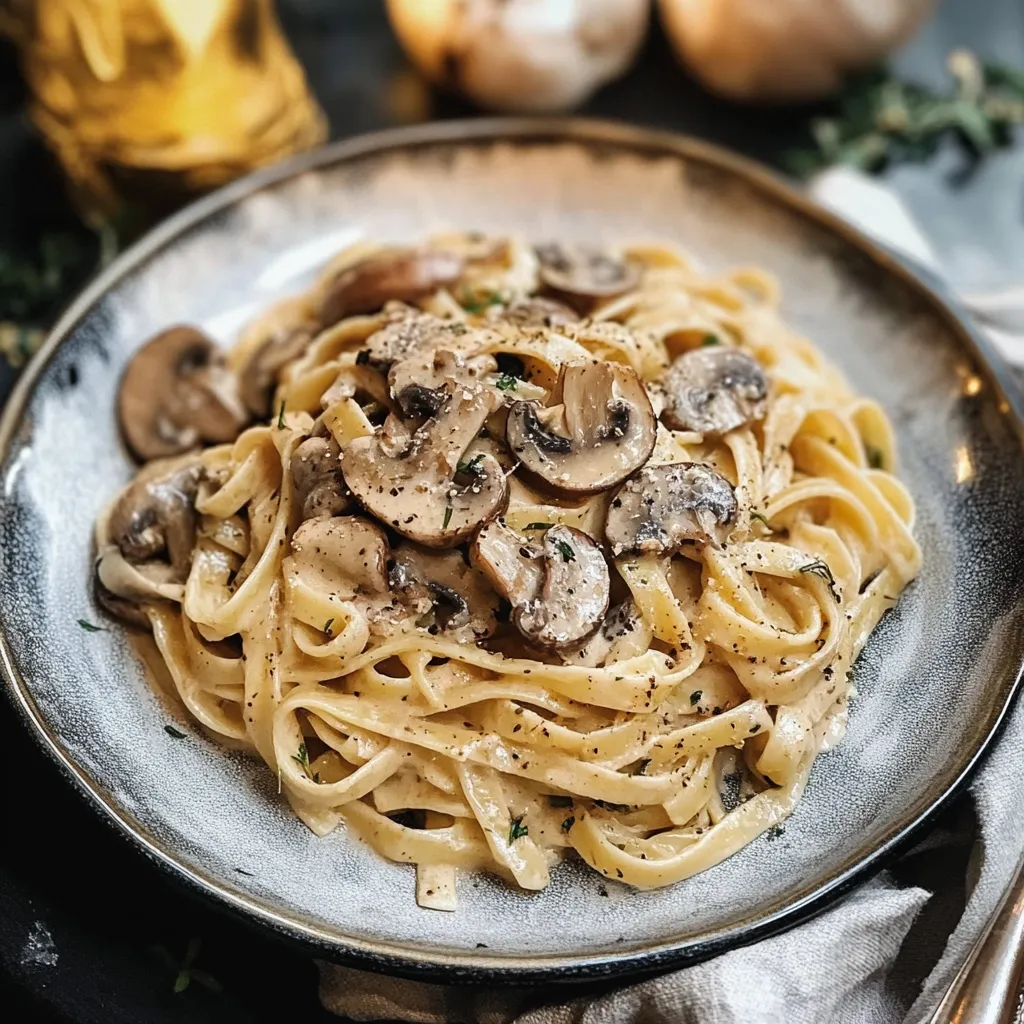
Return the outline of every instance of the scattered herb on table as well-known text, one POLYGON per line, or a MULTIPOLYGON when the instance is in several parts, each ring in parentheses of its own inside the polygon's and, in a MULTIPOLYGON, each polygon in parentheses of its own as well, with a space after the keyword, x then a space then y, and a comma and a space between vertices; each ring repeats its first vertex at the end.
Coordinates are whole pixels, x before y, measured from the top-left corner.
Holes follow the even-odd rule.
POLYGON ((185 739, 187 734, 182 732, 170 725, 165 725, 164 728, 165 733, 176 739, 185 739))
POLYGON ((151 951, 175 974, 173 990, 177 995, 187 990, 193 981, 215 994, 220 994, 223 990, 222 984, 208 972, 193 966, 197 959, 202 947, 202 938, 193 936, 189 941, 183 960, 179 964, 167 948, 161 945, 151 947, 151 951))
POLYGON ((80 627, 85 631, 90 633, 94 633, 104 631, 108 631, 103 627, 98 626, 84 619, 78 619, 77 622, 80 627))

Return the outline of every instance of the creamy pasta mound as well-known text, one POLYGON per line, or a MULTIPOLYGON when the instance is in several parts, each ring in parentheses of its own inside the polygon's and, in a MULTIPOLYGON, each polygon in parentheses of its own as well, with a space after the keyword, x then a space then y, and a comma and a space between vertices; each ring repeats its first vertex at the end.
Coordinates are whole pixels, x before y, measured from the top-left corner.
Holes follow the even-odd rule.
POLYGON ((452 233, 414 247, 361 244, 339 254, 309 291, 279 303, 251 324, 226 354, 196 326, 172 326, 141 346, 122 377, 117 411, 126 445, 143 466, 98 522, 95 594, 106 610, 153 635, 161 671, 206 733, 265 760, 295 813, 321 837, 343 824, 389 859, 416 865, 416 900, 426 908, 454 910, 458 869, 486 869, 527 890, 542 889, 560 859, 572 854, 606 877, 639 887, 666 886, 712 866, 785 819, 797 805, 815 757, 844 735, 852 664, 875 625, 920 568, 912 498, 896 476, 892 429, 878 404, 853 394, 838 371, 781 319, 776 284, 759 269, 708 276, 682 253, 658 244, 612 250, 452 233))

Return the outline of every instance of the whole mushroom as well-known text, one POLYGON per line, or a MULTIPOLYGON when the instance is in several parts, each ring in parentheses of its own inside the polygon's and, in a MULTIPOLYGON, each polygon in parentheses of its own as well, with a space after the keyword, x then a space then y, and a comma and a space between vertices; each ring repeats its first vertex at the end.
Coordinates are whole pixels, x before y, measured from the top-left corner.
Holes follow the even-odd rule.
POLYGON ((623 73, 631 64, 646 33, 649 17, 649 0, 507 0, 388 0, 388 17, 404 49, 423 74, 437 84, 463 93, 483 107, 511 111, 557 112, 581 104, 595 89, 623 73))
POLYGON ((564 365, 558 386, 561 402, 546 410, 534 402, 517 401, 510 407, 506 430, 508 444, 523 466, 550 488, 568 495, 595 493, 620 483, 648 460, 656 443, 656 419, 644 386, 635 372, 628 366, 601 361, 564 365))
POLYGON ((635 288, 641 277, 640 268, 634 263, 621 259, 602 250, 579 246, 567 246, 557 242, 536 246, 540 282, 550 293, 578 312, 587 313, 599 302, 613 298, 635 288))
POLYGON ((167 329, 150 339, 131 359, 121 379, 118 395, 118 418, 123 436, 133 455, 141 462, 178 455, 202 443, 211 444, 233 441, 249 419, 240 397, 236 378, 226 366, 221 352, 212 340, 196 327, 182 325, 167 329))
POLYGON ((610 573, 601 547, 587 533, 562 525, 548 528, 541 543, 528 542, 500 522, 493 522, 481 529, 470 550, 471 562, 489 577, 493 585, 512 605, 512 622, 526 639, 544 648, 563 649, 579 643, 598 629, 608 608, 610 593, 610 573))
POLYGON ((724 434, 764 417, 767 408, 768 382, 764 369, 753 357, 735 348, 717 345, 690 350, 676 359, 663 378, 662 385, 665 402, 662 417, 667 425, 675 429, 714 435, 724 434))

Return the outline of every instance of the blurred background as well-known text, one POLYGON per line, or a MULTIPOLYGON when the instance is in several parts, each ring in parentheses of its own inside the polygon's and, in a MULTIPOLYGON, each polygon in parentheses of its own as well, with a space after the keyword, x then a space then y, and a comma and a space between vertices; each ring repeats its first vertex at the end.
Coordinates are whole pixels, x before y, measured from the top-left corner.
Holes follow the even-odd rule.
MULTIPOLYGON (((767 164, 801 186, 837 163, 871 175, 903 200, 923 230, 948 281, 959 291, 993 291, 1024 282, 1024 0, 399 0, 0 0, 0 403, 60 309, 88 278, 153 223, 198 195, 254 169, 325 142, 388 127, 492 113, 573 113, 676 130, 712 141, 767 164)), ((193 902, 82 807, 3 707, 0 711, 0 752, 9 776, 25 780, 7 799, 7 841, 0 843, 0 1003, 13 1021, 247 1022, 301 1016, 306 1020, 335 1020, 318 1007, 315 966, 303 955, 193 902)), ((921 977, 933 964, 924 954, 921 977)))

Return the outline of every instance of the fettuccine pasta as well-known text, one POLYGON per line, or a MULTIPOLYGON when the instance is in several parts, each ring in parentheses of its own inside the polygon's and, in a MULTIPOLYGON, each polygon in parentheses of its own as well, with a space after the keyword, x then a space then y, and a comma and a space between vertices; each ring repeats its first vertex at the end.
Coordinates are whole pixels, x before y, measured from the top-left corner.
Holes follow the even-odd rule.
POLYGON ((708 277, 686 255, 662 245, 629 246, 617 253, 451 234, 414 249, 361 244, 337 256, 311 291, 277 305, 248 328, 226 357, 196 328, 173 327, 141 348, 123 378, 118 410, 126 442, 145 466, 98 523, 97 596, 114 614, 150 631, 182 704, 208 734, 264 760, 296 814, 321 837, 342 826, 391 860, 416 865, 416 898, 423 907, 454 910, 459 868, 490 871, 527 890, 542 889, 561 858, 573 853, 602 875, 640 888, 674 884, 721 861, 794 812, 816 756, 842 739, 848 714, 851 666, 875 626, 920 568, 912 497, 896 476, 892 429, 879 405, 852 392, 838 371, 781 319, 776 282, 757 268, 708 277))

